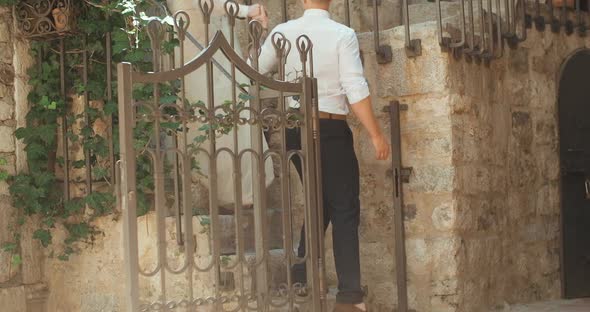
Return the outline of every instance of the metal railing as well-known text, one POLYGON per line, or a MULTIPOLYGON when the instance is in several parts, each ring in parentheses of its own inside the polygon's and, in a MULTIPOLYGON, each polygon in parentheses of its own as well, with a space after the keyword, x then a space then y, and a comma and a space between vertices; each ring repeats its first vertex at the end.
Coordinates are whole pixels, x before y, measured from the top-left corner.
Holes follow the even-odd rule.
MULTIPOLYGON (((581 8, 582 1, 590 2, 589 0, 575 0, 574 8, 568 8, 567 0, 558 8, 553 4, 553 0, 547 0, 545 4, 538 0, 462 0, 452 1, 460 4, 458 35, 452 36, 444 33, 447 27, 443 23, 443 1, 436 0, 434 5, 436 12, 436 20, 439 44, 443 51, 452 52, 457 55, 463 55, 470 59, 482 60, 488 62, 503 56, 504 45, 515 48, 528 38, 528 30, 534 26, 538 31, 544 31, 548 24, 552 32, 559 33, 562 29, 567 36, 576 32, 581 36, 585 36, 587 32, 587 22, 581 8), (544 16, 543 11, 548 11, 548 17, 544 16)), ((392 61, 392 55, 391 46, 383 43, 380 37, 380 24, 379 20, 383 0, 366 0, 368 5, 372 7, 373 25, 374 50, 379 64, 385 64, 392 61)), ((421 39, 412 38, 409 0, 401 0, 402 19, 401 23, 404 27, 404 38, 407 57, 421 56, 421 39)), ((342 0, 344 9, 344 22, 347 26, 351 26, 351 9, 350 0, 342 0)), ((287 0, 282 0, 282 19, 286 22, 289 18, 287 0)))
POLYGON ((461 24, 459 31, 461 36, 457 39, 445 34, 445 28, 443 24, 442 1, 436 0, 437 28, 439 43, 443 51, 452 51, 458 55, 464 54, 468 59, 481 60, 487 62, 502 57, 504 44, 514 49, 528 38, 528 31, 534 26, 539 31, 545 31, 548 24, 552 32, 557 33, 563 30, 566 35, 571 35, 577 30, 578 35, 586 36, 587 25, 581 9, 581 0, 575 0, 575 8, 568 8, 566 3, 560 6, 558 14, 552 0, 548 0, 546 4, 542 4, 539 0, 526 0, 522 1, 512 0, 490 0, 486 3, 482 0, 459 0, 461 5, 459 18, 461 24), (575 21, 570 18, 575 11, 575 21))

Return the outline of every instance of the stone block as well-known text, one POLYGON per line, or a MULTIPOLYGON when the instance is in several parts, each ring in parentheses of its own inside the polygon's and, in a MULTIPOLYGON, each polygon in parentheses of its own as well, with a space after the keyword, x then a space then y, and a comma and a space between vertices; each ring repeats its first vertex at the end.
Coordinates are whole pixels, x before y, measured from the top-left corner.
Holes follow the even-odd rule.
POLYGON ((0 288, 0 306, 4 311, 17 312, 27 312, 27 305, 26 294, 24 286, 15 286, 17 287, 5 288, 0 288))
POLYGON ((366 76, 369 81, 377 90, 376 96, 384 97, 417 95, 444 91, 447 79, 448 55, 440 53, 434 23, 425 23, 412 26, 412 38, 420 38, 422 42, 422 56, 415 58, 406 57, 404 27, 398 27, 382 31, 381 36, 382 44, 391 45, 393 54, 392 62, 388 64, 377 64, 372 33, 359 34, 360 48, 364 55, 366 76))
POLYGON ((4 126, 0 126, 0 153, 10 153, 15 151, 15 147, 14 128, 12 127, 4 126))
POLYGON ((409 274, 416 275, 422 275, 427 273, 428 269, 432 262, 432 258, 429 250, 428 245, 426 240, 422 238, 407 238, 406 243, 407 256, 408 270, 409 274))
MULTIPOLYGON (((12 206, 10 197, 0 195, 0 247, 7 243, 14 243, 15 241, 14 234, 17 227, 15 215, 16 211, 12 206)), ((8 252, 0 249, 0 284, 8 282, 12 280, 17 275, 20 270, 20 266, 14 266, 12 263, 13 252, 8 252)))
POLYGON ((43 256, 43 252, 44 250, 38 240, 33 238, 33 234, 38 228, 38 218, 34 217, 30 217, 26 219, 25 224, 21 226, 22 231, 21 242, 20 246, 23 263, 22 266, 22 279, 24 284, 35 284, 40 282, 43 278, 42 268, 43 256))
POLYGON ((12 64, 13 62, 13 51, 12 44, 6 43, 0 43, 0 62, 2 62, 6 64, 12 64))
POLYGON ((0 11, 0 43, 7 43, 11 41, 11 29, 10 24, 11 20, 8 14, 4 14, 0 11))
POLYGON ((0 121, 4 121, 6 120, 13 119, 14 117, 14 104, 11 98, 10 97, 2 98, 0 95, 0 121))
POLYGON ((418 167, 414 167, 410 182, 407 186, 414 192, 448 192, 453 190, 453 183, 455 176, 455 168, 449 165, 426 165, 418 167))
POLYGON ((15 75, 14 68, 9 64, 5 64, 0 61, 0 84, 8 85, 12 85, 14 82, 15 75))
POLYGON ((435 207, 432 215, 432 223, 437 230, 443 231, 452 229, 454 227, 456 218, 456 212, 453 205, 450 203, 441 203, 441 205, 435 207))
POLYGON ((3 84, 0 84, 0 99, 8 97, 12 96, 11 95, 11 91, 13 90, 7 86, 3 84))

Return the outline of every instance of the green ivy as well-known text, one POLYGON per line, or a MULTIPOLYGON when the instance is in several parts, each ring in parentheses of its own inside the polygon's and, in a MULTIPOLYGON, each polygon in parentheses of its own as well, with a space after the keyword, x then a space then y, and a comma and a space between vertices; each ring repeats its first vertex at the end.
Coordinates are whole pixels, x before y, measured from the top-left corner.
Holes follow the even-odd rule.
MULTIPOLYGON (((26 117, 26 126, 16 130, 15 136, 24 143, 27 156, 28 170, 11 177, 0 171, 0 179, 8 179, 14 206, 26 217, 37 216, 41 223, 32 236, 48 249, 55 242, 64 246, 55 256, 62 260, 67 260, 85 244, 92 243, 100 231, 92 224, 96 218, 112 214, 115 206, 114 185, 107 189, 96 190, 90 195, 64 200, 63 183, 56 174, 65 168, 65 160, 58 156, 58 137, 63 116, 69 129, 66 136, 70 143, 79 144, 90 157, 89 161, 94 178, 110 183, 110 173, 114 164, 109 163, 109 140, 94 132, 92 125, 98 120, 117 119, 117 102, 107 100, 106 33, 111 32, 113 63, 130 62, 138 71, 152 71, 150 39, 144 29, 150 21, 159 18, 147 16, 143 13, 154 0, 112 0, 108 6, 102 6, 102 1, 94 0, 99 7, 81 4, 77 20, 80 34, 66 39, 66 50, 82 50, 86 44, 89 57, 88 84, 82 82, 81 65, 83 60, 80 54, 67 54, 65 68, 68 94, 81 95, 88 92, 90 102, 95 100, 104 102, 104 107, 100 109, 90 107, 80 114, 73 114, 66 109, 71 106, 71 99, 64 100, 60 93, 60 67, 58 55, 52 52, 58 48, 55 41, 31 43, 30 55, 37 61, 29 70, 31 92, 28 97, 30 109, 26 117), (54 230, 60 224, 67 232, 66 238, 61 242, 54 241, 54 230), (75 133, 72 126, 85 120, 87 115, 91 122, 75 133)), ((143 215, 154 209, 153 191, 155 186, 153 166, 147 153, 142 153, 154 145, 155 127, 152 121, 138 120, 134 129, 134 147, 137 152, 137 191, 138 215, 143 215)), ((180 81, 158 84, 160 105, 179 102, 180 81)), ((196 137, 190 147, 195 148, 207 141, 212 130, 217 136, 230 133, 232 125, 204 125, 198 129, 204 133, 196 137)), ((141 102, 154 102, 154 84, 135 84, 133 91, 134 99, 141 102)), ((179 122, 161 122, 161 129, 168 135, 184 130, 179 122)), ((172 53, 179 43, 176 39, 162 42, 163 54, 172 53)), ((202 114, 203 101, 184 103, 195 115, 202 114)), ((14 245, 8 244, 2 249, 15 254, 14 263, 18 263, 18 239, 14 245)), ((113 133, 115 159, 119 158, 118 127, 114 126, 113 133)), ((86 169, 86 160, 74 160, 69 163, 71 169, 86 169)), ((242 108, 251 97, 241 93, 236 107, 242 108)), ((113 77, 113 98, 116 99, 116 77, 113 77)), ((167 17, 160 20, 164 24, 172 25, 171 19, 167 17)), ((226 101, 226 113, 230 113, 232 102, 226 101)), ((170 107, 164 113, 172 115, 178 113, 170 107)), ((198 163, 192 159, 192 169, 199 169, 198 163)), ((171 164, 165 163, 165 172, 171 172, 171 164)), ((201 223, 207 223, 207 216, 202 216, 201 223)), ((225 118, 224 114, 218 114, 218 118, 225 118)), ((139 114, 146 112, 139 107, 139 114)), ((0 4, 9 2, 1 0, 0 4)))
MULTIPOLYGON (((64 247, 56 254, 59 259, 66 260, 80 249, 79 243, 91 243, 99 232, 92 222, 98 217, 113 213, 115 202, 113 184, 106 190, 96 191, 86 196, 64 200, 62 183, 55 173, 66 167, 63 157, 57 157, 57 142, 62 116, 66 115, 66 121, 69 130, 66 135, 70 143, 78 143, 89 155, 94 179, 109 181, 112 164, 108 163, 109 141, 93 131, 92 125, 98 120, 117 119, 117 105, 115 101, 107 101, 106 33, 112 32, 113 63, 131 62, 136 69, 146 71, 152 69, 149 39, 146 33, 141 31, 151 19, 142 14, 150 3, 144 0, 118 0, 105 7, 98 7, 80 4, 79 14, 77 18, 80 35, 65 39, 67 50, 82 50, 86 41, 89 58, 88 83, 84 85, 80 68, 83 60, 80 54, 69 54, 66 58, 66 81, 70 82, 67 93, 81 95, 87 92, 90 100, 104 101, 104 109, 88 108, 81 114, 73 114, 68 111, 71 99, 64 101, 60 93, 60 67, 58 55, 51 51, 57 49, 55 42, 31 42, 30 54, 37 62, 28 71, 31 90, 28 96, 30 110, 26 117, 26 126, 16 130, 15 136, 24 143, 27 157, 28 170, 11 177, 4 171, 0 171, 0 179, 8 179, 14 207, 22 211, 24 216, 38 216, 42 222, 32 235, 45 247, 50 247, 54 242, 53 233, 58 224, 62 224, 68 234, 62 243, 64 247), (80 123, 88 116, 91 123, 85 124, 77 134, 72 131, 72 125, 80 123)), ((153 204, 148 196, 154 185, 149 159, 144 154, 138 158, 139 201, 141 213, 147 213, 153 204)), ((152 136, 154 126, 150 123, 140 122, 135 130, 136 141, 147 147, 152 136)), ((138 100, 150 100, 153 95, 152 85, 135 88, 134 96, 138 100)), ((178 87, 173 84, 161 86, 165 101, 175 101, 178 87)), ((11 243, 2 247, 4 251, 16 253, 14 260, 18 260, 17 243, 11 243)), ((86 160, 70 161, 70 167, 76 169, 86 168, 86 160)), ((119 153, 117 127, 113 127, 115 153, 119 153)), ((173 50, 178 42, 172 41, 165 44, 167 52, 173 50)), ((17 1, 0 0, 0 5, 12 5, 17 1)), ((115 76, 112 85, 117 86, 115 76)), ((167 125, 171 129, 179 126, 167 125)), ((113 91, 116 100, 116 87, 113 91)))
POLYGON ((0 6, 9 6, 17 4, 19 0, 0 0, 0 6))

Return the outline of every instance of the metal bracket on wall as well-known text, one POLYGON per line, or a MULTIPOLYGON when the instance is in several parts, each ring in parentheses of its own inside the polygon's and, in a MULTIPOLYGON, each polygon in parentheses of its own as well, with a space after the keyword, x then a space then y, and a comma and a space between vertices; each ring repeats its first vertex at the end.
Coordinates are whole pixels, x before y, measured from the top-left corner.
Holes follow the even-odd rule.
POLYGON ((391 102, 388 110, 390 115, 391 129, 392 165, 392 176, 394 184, 393 196, 394 218, 394 239, 395 250, 396 272, 398 306, 396 311, 401 312, 408 312, 408 297, 407 278, 406 249, 405 242, 403 188, 401 184, 409 182, 412 171, 412 167, 402 167, 401 138, 400 111, 404 111, 408 109, 407 105, 398 103, 398 101, 391 102))

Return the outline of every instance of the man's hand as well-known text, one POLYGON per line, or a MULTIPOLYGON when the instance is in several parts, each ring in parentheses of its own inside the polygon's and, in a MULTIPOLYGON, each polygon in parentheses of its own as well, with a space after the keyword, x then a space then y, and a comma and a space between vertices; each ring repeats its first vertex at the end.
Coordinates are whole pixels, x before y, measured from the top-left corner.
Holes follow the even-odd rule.
POLYGON ((370 138, 371 139, 375 150, 376 159, 379 160, 385 160, 389 158, 390 152, 390 146, 388 142, 382 134, 370 138))
POLYGON ((249 5, 248 16, 249 17, 261 23, 262 26, 266 29, 268 28, 268 24, 269 20, 268 15, 266 9, 263 5, 258 4, 254 4, 250 6, 249 5))
POLYGON ((358 102, 351 105, 351 109, 369 133, 374 147, 377 160, 386 160, 390 154, 390 146, 388 142, 385 138, 375 117, 373 111, 370 96, 358 102))

